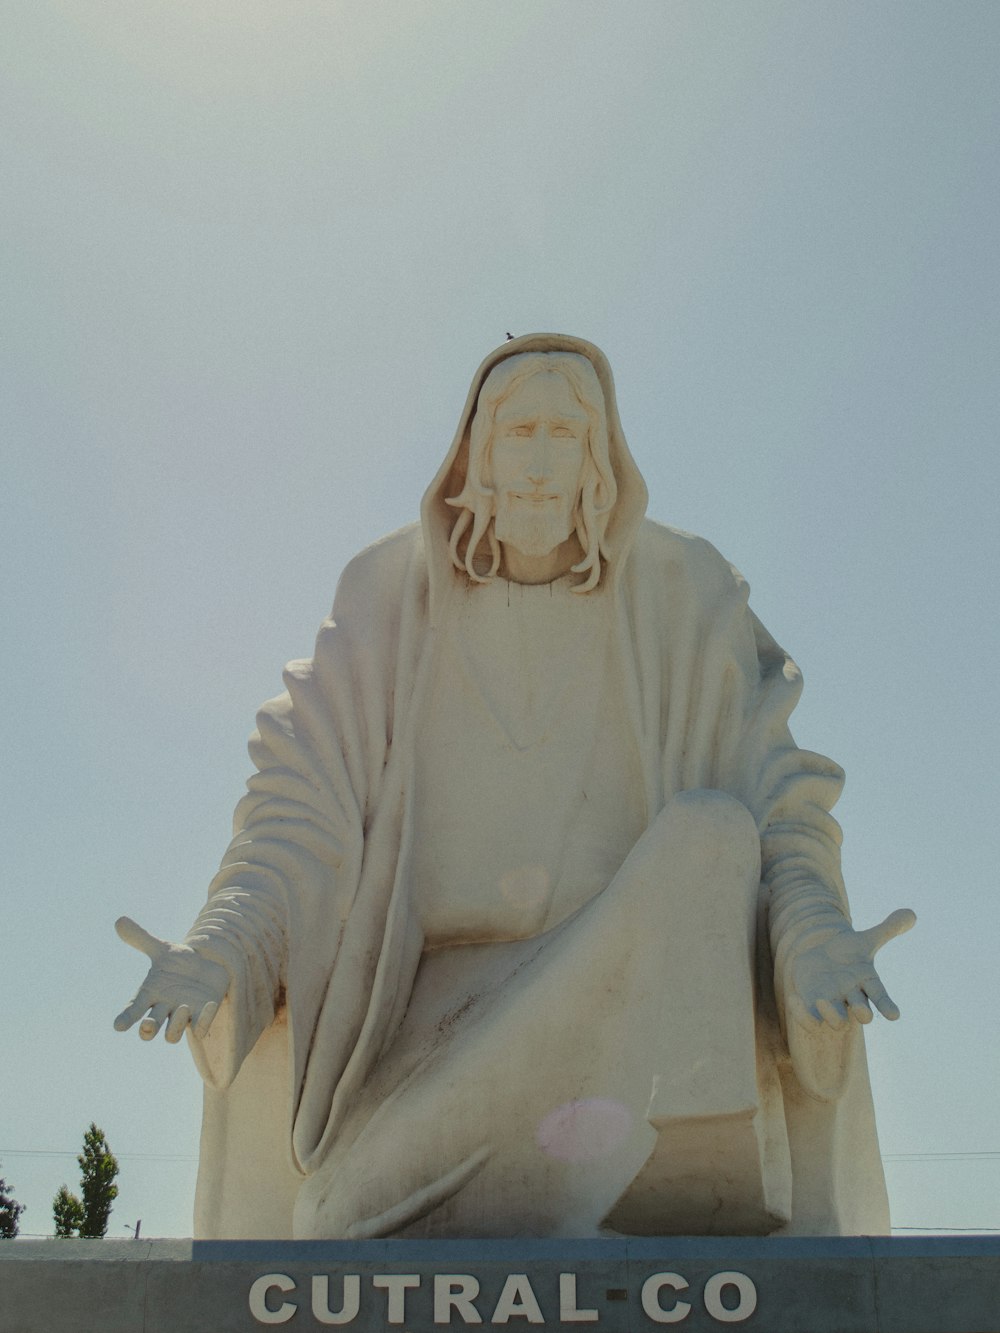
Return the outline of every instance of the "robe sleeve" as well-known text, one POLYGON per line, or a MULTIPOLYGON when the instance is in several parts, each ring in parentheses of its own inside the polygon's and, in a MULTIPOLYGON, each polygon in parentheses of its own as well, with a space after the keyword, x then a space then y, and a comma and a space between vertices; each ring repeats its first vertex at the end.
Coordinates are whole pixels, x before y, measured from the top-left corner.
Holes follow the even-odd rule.
MULTIPOLYGON (((238 805, 234 819, 234 835, 202 910, 184 941, 226 968, 230 983, 226 999, 206 1039, 191 1040, 196 1062, 206 1082, 217 1088, 229 1086, 260 1034, 270 1025, 288 990, 289 938, 318 933, 336 943, 341 913, 330 909, 341 898, 342 872, 360 815, 346 760, 337 754, 335 718, 323 699, 314 661, 291 663, 285 673, 286 693, 262 706, 249 748, 258 770, 248 781, 248 793, 238 805)), ((320 640, 335 638, 339 626, 333 617, 320 630, 320 640)))
POLYGON ((750 749, 756 767, 752 805, 761 835, 762 873, 777 1009, 799 1083, 811 1096, 832 1101, 843 1092, 850 1066, 851 1044, 857 1035, 850 1028, 807 1030, 787 1013, 786 996, 791 987, 793 964, 802 953, 850 927, 850 915, 840 867, 841 830, 831 811, 843 788, 843 770, 828 758, 796 747, 787 720, 800 695, 802 682, 798 668, 751 613, 760 676, 749 728, 750 749))
POLYGON ((219 1089, 230 1085, 250 1050, 285 1001, 309 1034, 320 1007, 358 885, 366 822, 377 802, 391 731, 394 620, 373 610, 372 575, 387 563, 364 552, 343 573, 331 615, 320 628, 313 659, 290 663, 284 674, 286 692, 262 706, 249 750, 256 767, 234 817, 234 836, 209 890, 208 901, 184 941, 226 968, 230 981, 228 994, 206 1039, 190 1038, 196 1063, 206 1082, 219 1089))

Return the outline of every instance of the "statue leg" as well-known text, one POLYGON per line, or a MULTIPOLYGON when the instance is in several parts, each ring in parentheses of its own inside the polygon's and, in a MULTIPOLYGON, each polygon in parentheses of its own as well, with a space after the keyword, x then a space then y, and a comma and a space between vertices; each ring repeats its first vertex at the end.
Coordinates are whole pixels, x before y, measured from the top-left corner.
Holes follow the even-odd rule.
POLYGON ((605 1225, 628 1234, 765 1234, 783 1225, 790 1215, 791 1179, 777 1080, 765 1095, 759 1078, 754 967, 759 887, 759 837, 753 820, 744 806, 718 792, 683 793, 663 812, 673 871, 694 885, 710 883, 710 891, 688 895, 673 923, 684 942, 683 956, 672 967, 668 1007, 670 1034, 661 1066, 653 1069, 647 1119, 656 1131, 656 1142, 648 1159, 605 1216, 605 1225))
MULTIPOLYGON (((760 844, 753 819, 741 804, 718 792, 693 792, 672 801, 637 844, 608 888, 568 920, 536 939, 436 950, 423 959, 403 1026, 364 1090, 326 1164, 304 1184, 296 1209, 295 1234, 300 1237, 594 1235, 604 1226, 637 1231, 691 1230, 692 1201, 677 1189, 680 1172, 665 1170, 657 1149, 683 1121, 709 1128, 681 1143, 691 1172, 737 1179, 736 1192, 760 1196, 760 1153, 756 1153, 757 1180, 732 1168, 748 1156, 746 1133, 727 1157, 723 1150, 757 1114, 753 963, 760 844), (644 1182, 630 1203, 628 1190, 637 1179, 644 1182)), ((729 1203, 735 1220, 752 1215, 750 1224, 699 1229, 768 1231, 774 1224, 744 1209, 738 1196, 729 1203)), ((708 1203, 717 1221, 720 1203, 714 1193, 708 1203)), ((677 1167, 677 1141, 666 1155, 677 1167)))

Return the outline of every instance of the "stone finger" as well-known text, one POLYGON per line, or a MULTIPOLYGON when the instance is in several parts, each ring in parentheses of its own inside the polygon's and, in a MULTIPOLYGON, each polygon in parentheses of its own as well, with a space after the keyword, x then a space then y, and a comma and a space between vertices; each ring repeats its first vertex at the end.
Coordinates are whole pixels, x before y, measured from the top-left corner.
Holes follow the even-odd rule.
POLYGON ((126 916, 122 916, 115 922, 115 929, 121 939, 132 947, 144 953, 152 960, 159 958, 167 948, 165 942, 152 935, 132 919, 126 916))
POLYGON ((870 1005, 864 991, 859 988, 850 992, 845 998, 850 1018, 862 1024, 867 1024, 871 1022, 873 1017, 870 1005))
POLYGON ((140 1000, 137 995, 114 1020, 114 1027, 116 1031, 123 1032, 131 1028, 134 1024, 148 1008, 148 1003, 140 1000))
POLYGON ((916 914, 910 909, 898 909, 887 916, 884 921, 859 933, 872 956, 891 940, 911 929, 916 921, 916 914))
POLYGON ((836 1029, 843 1028, 847 1021, 847 1014, 846 1007, 841 1003, 836 1004, 826 999, 821 999, 817 1001, 816 1007, 823 1020, 832 1027, 836 1029))
POLYGON ((820 1024, 821 1020, 818 1014, 808 1007, 798 994, 791 994, 786 1001, 786 1009, 789 1017, 808 1030, 813 1030, 820 1024))
POLYGON ((165 1003, 159 1003, 154 1005, 140 1023, 139 1028, 139 1034, 142 1039, 148 1041, 153 1039, 157 1034, 164 1021, 170 1013, 170 1006, 165 1003))
POLYGON ((898 1007, 888 994, 878 977, 873 977, 865 984, 863 988, 869 999, 887 1020, 894 1021, 900 1017, 900 1011, 898 1007))
POLYGON ((219 1009, 219 1003, 210 1001, 203 1006, 194 1025, 194 1033, 196 1037, 203 1038, 207 1033, 219 1009))
POLYGON ((189 1005, 181 1004, 174 1010, 169 1019, 165 1033, 166 1042, 173 1044, 180 1041, 191 1018, 191 1009, 189 1005))

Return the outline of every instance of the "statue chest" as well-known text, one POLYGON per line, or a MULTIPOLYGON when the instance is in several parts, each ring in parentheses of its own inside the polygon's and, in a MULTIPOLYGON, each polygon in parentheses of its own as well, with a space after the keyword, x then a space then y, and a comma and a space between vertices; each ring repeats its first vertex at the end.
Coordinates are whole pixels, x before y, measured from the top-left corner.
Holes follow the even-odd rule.
POLYGON ((461 591, 442 630, 433 679, 418 730, 413 801, 413 903, 429 945, 531 937, 567 916, 606 886, 642 829, 640 779, 634 744, 623 716, 605 601, 571 593, 569 583, 530 587, 502 582, 461 591))

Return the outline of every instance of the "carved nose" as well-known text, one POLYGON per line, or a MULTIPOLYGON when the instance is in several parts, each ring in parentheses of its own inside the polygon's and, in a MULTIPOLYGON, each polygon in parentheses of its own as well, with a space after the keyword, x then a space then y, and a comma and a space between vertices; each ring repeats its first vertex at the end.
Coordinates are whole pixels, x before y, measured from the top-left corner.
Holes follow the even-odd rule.
POLYGON ((536 440, 528 462, 527 476, 532 482, 537 484, 546 480, 551 475, 550 452, 547 440, 536 440))

